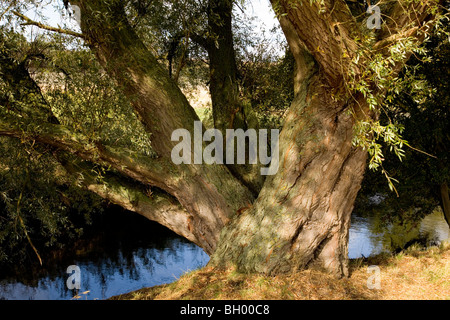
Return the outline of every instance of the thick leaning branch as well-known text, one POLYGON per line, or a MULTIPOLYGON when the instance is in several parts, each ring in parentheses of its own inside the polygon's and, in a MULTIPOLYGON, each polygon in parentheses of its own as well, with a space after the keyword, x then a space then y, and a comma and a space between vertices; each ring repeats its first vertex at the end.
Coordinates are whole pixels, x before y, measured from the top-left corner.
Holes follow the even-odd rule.
POLYGON ((125 150, 118 151, 111 147, 97 143, 93 143, 89 141, 83 136, 72 131, 63 125, 46 123, 40 124, 35 130, 28 132, 23 129, 19 119, 13 116, 5 116, 0 119, 0 135, 12 137, 20 139, 28 139, 66 151, 78 156, 81 159, 113 168, 119 172, 136 180, 142 183, 153 185, 170 192, 170 187, 166 183, 166 174, 170 173, 165 171, 167 167, 165 163, 161 163, 158 159, 149 159, 130 150, 124 151, 125 150))
POLYGON ((197 244, 200 245, 200 242, 192 232, 190 223, 191 217, 187 211, 173 198, 166 194, 162 193, 153 192, 150 197, 141 191, 130 186, 124 186, 122 182, 115 185, 111 180, 108 184, 98 183, 90 183, 85 185, 87 189, 97 194, 103 198, 126 209, 137 213, 168 228, 176 233, 197 244))
POLYGON ((421 44, 426 36, 431 30, 429 23, 435 19, 435 14, 432 14, 430 9, 433 5, 440 6, 442 1, 427 0, 429 1, 407 1, 401 0, 396 2, 389 8, 385 9, 390 11, 383 15, 383 26, 378 35, 378 40, 373 49, 387 55, 389 46, 403 39, 410 37, 415 37, 421 44))
POLYGON ((15 98, 22 103, 18 105, 6 99, 1 103, 12 108, 13 112, 5 112, 0 120, 0 135, 21 139, 31 139, 41 144, 54 147, 54 154, 61 165, 71 174, 77 174, 82 173, 83 177, 81 183, 83 187, 97 194, 107 200, 142 215, 167 227, 182 236, 195 243, 200 244, 199 240, 192 232, 190 223, 192 219, 185 209, 170 195, 161 191, 155 191, 150 195, 142 190, 139 184, 133 184, 125 178, 109 173, 101 181, 92 175, 91 164, 87 161, 100 164, 106 167, 112 167, 125 176, 133 178, 150 188, 147 184, 157 185, 168 188, 163 179, 165 170, 171 168, 169 164, 159 165, 159 159, 152 159, 129 150, 117 150, 112 147, 90 142, 83 136, 72 131, 67 127, 60 125, 44 98, 38 86, 30 76, 23 64, 17 64, 4 54, 0 58, 2 69, 1 75, 3 79, 14 93, 15 98), (63 154, 72 153, 70 161, 63 154), (14 116, 15 112, 21 116, 14 116))
MULTIPOLYGON (((0 121, 0 136, 6 136, 21 139, 27 139, 71 153, 81 159, 107 167, 111 167, 121 174, 145 185, 155 186, 174 196, 189 214, 188 219, 173 207, 156 207, 151 203, 142 199, 139 206, 133 207, 116 193, 109 193, 100 186, 95 184, 89 185, 89 190, 93 191, 100 195, 113 199, 128 209, 136 209, 138 213, 148 216, 151 220, 160 221, 169 228, 174 227, 174 231, 193 241, 205 250, 208 254, 212 254, 224 223, 219 215, 212 215, 217 212, 222 213, 234 205, 243 206, 249 203, 251 198, 245 198, 249 194, 241 193, 235 195, 234 203, 225 203, 218 190, 201 176, 194 177, 178 176, 176 171, 167 171, 171 165, 161 158, 149 159, 131 151, 116 150, 111 147, 90 143, 81 136, 73 133, 64 126, 51 124, 43 124, 34 132, 23 131, 22 126, 13 124, 17 119, 2 117, 0 121), (217 195, 213 197, 205 197, 207 191, 217 195), (242 197, 248 201, 242 205, 238 202, 242 197), (157 208, 164 209, 160 212, 161 216, 157 217, 157 208), (180 227, 185 222, 188 232, 180 227), (193 179, 198 179, 196 183, 191 183, 193 179), (178 215, 171 215, 176 211, 178 215), (150 212, 144 212, 147 208, 150 212), (186 190, 191 192, 186 194, 186 190)), ((223 186, 230 194, 238 188, 224 180, 223 186)))
POLYGON ((149 188, 145 190, 145 186, 135 184, 117 175, 110 173, 106 174, 100 178, 93 174, 91 165, 60 153, 54 155, 69 174, 76 177, 82 175, 82 179, 77 179, 83 187, 90 191, 95 193, 101 197, 128 210, 139 214, 168 228, 176 233, 197 244, 201 243, 192 232, 191 217, 188 212, 184 209, 174 197, 155 188, 149 188))
MULTIPOLYGON (((172 132, 177 129, 186 128, 193 134, 194 121, 199 120, 197 115, 173 80, 169 78, 164 68, 146 47, 129 24, 121 1, 94 1, 75 2, 81 9, 81 28, 88 44, 96 55, 98 60, 111 77, 120 85, 124 93, 129 99, 144 127, 151 136, 152 149, 159 155, 156 159, 151 159, 123 149, 117 150, 111 147, 85 140, 81 141, 72 140, 71 133, 58 131, 67 129, 46 124, 41 127, 39 132, 25 133, 29 138, 74 153, 82 159, 105 166, 110 166, 122 174, 142 183, 153 185, 174 196, 190 214, 189 225, 199 244, 209 254, 213 253, 222 227, 237 210, 253 201, 253 196, 238 180, 234 178, 224 165, 208 166, 190 164, 177 166, 171 160, 171 152, 176 143, 171 140, 172 132), (62 134, 55 138, 53 129, 62 134)), ((2 123, 2 134, 17 137, 23 136, 20 126, 10 126, 12 122, 2 123)))
POLYGON ((405 31, 405 28, 410 29, 414 27, 420 26, 425 22, 432 19, 433 15, 429 11, 431 5, 441 3, 441 1, 430 0, 424 1, 413 1, 397 0, 399 1, 394 1, 392 6, 385 8, 390 11, 383 15, 384 24, 379 36, 379 40, 384 40, 390 37, 392 37, 405 31))
POLYGON ((23 63, 17 64, 3 52, 0 56, 0 74, 2 78, 8 85, 18 103, 7 99, 1 103, 13 112, 6 112, 0 120, 0 134, 11 137, 32 139, 72 153, 79 155, 81 159, 94 162, 98 161, 104 165, 112 167, 118 171, 144 184, 151 184, 170 192, 171 188, 167 183, 166 176, 178 172, 173 164, 164 162, 159 158, 153 159, 130 150, 118 150, 110 146, 90 142, 87 138, 60 124, 52 112, 39 87, 30 76, 23 63))
POLYGON ((202 244, 192 231, 192 217, 179 203, 176 199, 166 193, 156 191, 149 195, 136 185, 126 181, 118 176, 114 177, 110 174, 100 181, 93 176, 90 170, 85 168, 88 164, 81 164, 80 159, 112 168, 125 176, 130 177, 143 184, 168 188, 164 183, 163 167, 158 165, 151 170, 142 165, 143 161, 139 161, 140 156, 129 150, 127 156, 124 151, 120 153, 110 147, 90 144, 82 137, 71 132, 64 126, 52 124, 44 124, 40 126, 39 133, 27 133, 17 125, 13 125, 12 117, 1 117, 0 122, 0 136, 6 136, 21 139, 31 139, 39 143, 56 148, 56 153, 66 151, 79 159, 69 162, 57 157, 59 161, 68 172, 72 174, 82 173, 84 178, 81 182, 82 186, 103 198, 124 208, 142 215, 151 220, 162 224, 178 234, 195 243, 202 244), (78 161, 78 165, 73 164, 78 161))

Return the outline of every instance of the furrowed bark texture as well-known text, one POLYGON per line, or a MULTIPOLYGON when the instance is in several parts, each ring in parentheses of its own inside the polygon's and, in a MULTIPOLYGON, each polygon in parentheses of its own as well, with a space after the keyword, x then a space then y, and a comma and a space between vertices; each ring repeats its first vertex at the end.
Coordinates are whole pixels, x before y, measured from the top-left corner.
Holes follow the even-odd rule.
POLYGON ((224 229, 219 247, 211 259, 211 265, 224 266, 230 263, 247 272, 261 272, 271 274, 291 271, 313 266, 324 269, 339 276, 348 275, 348 232, 353 205, 365 170, 366 152, 352 147, 352 130, 354 122, 352 117, 343 111, 347 105, 331 100, 329 93, 330 89, 319 76, 317 70, 310 70, 310 77, 305 78, 287 116, 280 138, 280 160, 278 173, 274 176, 268 177, 258 198, 252 207, 237 217, 224 229))
MULTIPOLYGON (((358 47, 354 39, 361 36, 356 21, 344 1, 331 1, 295 2, 287 0, 273 0, 272 4, 279 15, 280 23, 296 61, 295 98, 289 110, 280 138, 280 160, 278 174, 267 178, 261 192, 253 205, 224 228, 219 245, 211 260, 211 265, 222 266, 233 264, 243 271, 270 273, 288 272, 313 266, 324 269, 338 276, 348 276, 348 235, 351 211, 362 180, 366 165, 366 151, 352 147, 353 126, 356 118, 377 116, 369 110, 365 99, 355 94, 351 98, 345 93, 346 67, 350 65, 358 47), (348 109, 356 110, 354 115, 349 115, 348 109)), ((406 35, 415 35, 418 28, 431 18, 426 12, 427 4, 411 3, 406 7, 415 13, 415 17, 392 22, 386 27, 399 33, 408 30, 406 35)), ((405 10, 404 3, 399 2, 393 5, 392 11, 394 16, 405 10)), ((375 49, 385 42, 385 31, 381 32, 375 49)), ((353 70, 356 74, 361 71, 355 66, 353 70)), ((400 72, 398 67, 392 72, 400 72)), ((374 94, 384 94, 379 90, 374 94)))
POLYGON ((354 22, 347 7, 337 2, 328 15, 320 16, 317 4, 310 5, 305 3, 293 10, 285 1, 275 3, 281 11, 280 22, 296 62, 295 98, 286 116, 279 143, 280 151, 279 169, 277 174, 266 179, 264 186, 253 206, 233 220, 224 228, 219 246, 212 257, 210 264, 219 267, 234 263, 241 271, 273 274, 292 271, 309 267, 321 268, 338 276, 348 275, 348 233, 353 205, 362 180, 366 165, 366 152, 352 147, 354 118, 345 111, 350 105, 346 99, 334 100, 333 95, 343 88, 343 76, 339 64, 345 50, 353 51, 356 47, 349 35, 354 22), (345 29, 337 22, 346 20, 348 24, 345 29))

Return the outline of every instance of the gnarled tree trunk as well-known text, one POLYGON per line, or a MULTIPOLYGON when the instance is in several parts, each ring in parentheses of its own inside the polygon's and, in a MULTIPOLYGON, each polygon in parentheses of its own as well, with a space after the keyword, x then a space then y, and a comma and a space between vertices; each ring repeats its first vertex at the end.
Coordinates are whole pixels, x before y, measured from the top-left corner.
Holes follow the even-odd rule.
POLYGON ((268 177, 258 198, 250 208, 234 219, 224 228, 219 246, 212 258, 211 264, 220 266, 232 262, 241 270, 252 272, 276 273, 296 270, 311 266, 322 268, 339 276, 348 275, 348 233, 353 205, 362 180, 366 165, 366 151, 352 147, 353 126, 354 120, 345 110, 345 103, 333 101, 329 94, 330 89, 321 79, 314 62, 311 58, 307 76, 303 77, 298 93, 287 115, 283 130, 280 136, 280 160, 278 174, 268 177))
MULTIPOLYGON (((369 114, 363 98, 344 94, 345 77, 342 67, 351 62, 359 47, 354 39, 359 35, 359 27, 344 1, 318 2, 293 6, 288 1, 274 0, 273 4, 278 8, 280 22, 297 64, 296 95, 285 120, 279 143, 280 160, 278 173, 268 177, 255 201, 247 188, 223 165, 173 165, 169 157, 173 144, 169 139, 174 129, 185 128, 192 133, 193 123, 197 118, 181 92, 165 73, 128 24, 120 1, 77 0, 82 10, 82 30, 99 60, 112 77, 123 86, 143 124, 152 135, 152 143, 161 160, 165 162, 170 172, 159 181, 140 181, 152 184, 174 196, 192 217, 192 233, 206 251, 213 254, 210 264, 218 266, 233 263, 243 270, 269 273, 286 272, 314 265, 340 276, 348 274, 347 244, 351 210, 362 180, 366 164, 366 151, 352 147, 353 126, 356 118, 345 111, 351 108, 369 114), (103 15, 99 22, 94 18, 98 11, 103 15)), ((235 106, 236 90, 231 32, 231 1, 210 1, 209 15, 220 9, 225 11, 217 20, 209 19, 210 26, 220 38, 209 50, 211 62, 211 90, 219 100, 222 93, 224 101, 215 101, 214 120, 220 130, 236 127, 235 106)), ((400 19, 395 24, 391 22, 380 36, 379 43, 390 42, 388 34, 399 30, 409 19, 400 19)), ((412 4, 419 20, 426 20, 425 5, 412 4)), ((394 7, 392 17, 400 16, 405 8, 400 4, 394 7)))
MULTIPOLYGON (((355 20, 344 1, 315 1, 295 6, 289 1, 273 0, 274 6, 281 10, 279 19, 296 62, 297 70, 294 100, 286 116, 279 142, 279 162, 270 164, 279 168, 277 174, 267 177, 257 199, 241 180, 224 165, 187 164, 175 165, 171 158, 171 151, 178 142, 172 141, 172 132, 183 127, 194 137, 194 123, 198 118, 179 88, 140 39, 127 20, 123 0, 71 0, 81 8, 81 27, 83 36, 108 74, 120 85, 146 130, 151 134, 152 147, 159 157, 153 159, 125 150, 120 150, 99 142, 93 145, 84 137, 51 120, 51 115, 42 108, 39 114, 39 131, 31 133, 36 142, 52 146, 60 151, 72 153, 78 159, 114 168, 114 174, 106 177, 111 183, 103 184, 92 177, 85 182, 85 187, 107 199, 159 222, 201 246, 211 257, 211 266, 237 265, 241 271, 272 273, 287 272, 312 266, 324 269, 339 276, 348 275, 347 245, 351 210, 362 180, 366 164, 366 151, 352 147, 353 126, 359 114, 349 115, 348 109, 360 110, 365 115, 369 115, 364 99, 355 95, 344 94, 345 76, 342 69, 356 54, 358 47, 354 38, 359 35, 355 20), (154 196, 145 193, 140 186, 158 188, 154 196), (129 179, 137 183, 130 186, 129 179)), ((226 50, 216 52, 211 48, 213 70, 211 90, 224 85, 217 95, 228 92, 235 94, 235 84, 222 77, 227 74, 233 75, 233 66, 221 66, 220 62, 230 58, 231 53, 221 56, 226 50)), ((392 22, 380 33, 377 47, 382 51, 386 44, 395 40, 395 34, 408 20, 402 16, 403 4, 395 4, 392 22)), ((214 111, 216 124, 221 130, 236 126, 233 116, 234 96, 229 105, 214 111)), ((22 138, 25 134, 16 119, 0 119, 0 135, 22 138)), ((233 46, 230 37, 231 17, 226 16, 225 26, 221 46, 233 46)), ((427 19, 424 4, 413 2, 416 23, 427 19)), ((231 2, 218 0, 210 2, 224 4, 229 11, 231 2)), ((416 25, 407 34, 413 36, 417 29, 416 25)), ((62 160, 69 172, 74 167, 62 160)))

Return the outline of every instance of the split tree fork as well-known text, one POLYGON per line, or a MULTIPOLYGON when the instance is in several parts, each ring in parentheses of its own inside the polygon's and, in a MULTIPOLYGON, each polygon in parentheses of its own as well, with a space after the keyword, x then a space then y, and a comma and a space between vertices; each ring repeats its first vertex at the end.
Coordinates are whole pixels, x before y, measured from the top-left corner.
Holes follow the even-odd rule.
MULTIPOLYGON (((365 117, 376 117, 376 113, 370 112, 363 95, 346 93, 343 66, 349 66, 358 48, 357 38, 362 31, 343 0, 306 1, 299 5, 293 0, 273 1, 280 23, 296 62, 295 97, 287 113, 279 142, 280 160, 277 174, 267 177, 257 197, 226 165, 174 165, 169 157, 176 142, 171 142, 171 134, 175 129, 184 128, 193 133, 193 124, 198 118, 181 91, 145 45, 127 21, 123 0, 75 0, 69 2, 81 8, 81 24, 82 36, 106 71, 121 87, 152 139, 152 147, 159 157, 150 160, 136 154, 133 162, 128 153, 100 143, 89 147, 83 144, 83 137, 77 136, 58 124, 44 124, 39 135, 34 137, 38 142, 53 146, 56 150, 69 151, 76 156, 67 158, 66 168, 71 168, 71 162, 82 159, 112 167, 115 171, 113 187, 98 186, 94 178, 86 187, 103 197, 157 221, 199 245, 211 256, 210 265, 219 267, 234 264, 242 271, 272 274, 292 271, 308 267, 322 268, 338 276, 348 275, 348 234, 352 209, 366 166, 367 151, 352 146, 353 128, 356 120, 365 117), (159 191, 160 196, 153 197, 139 192, 137 185, 151 186, 159 191), (120 190, 125 190, 134 197, 132 202, 120 190), (135 180, 136 185, 122 182, 135 180), (352 114, 348 113, 349 108, 356 111, 352 114)), ((432 16, 427 13, 429 2, 411 2, 397 1, 387 7, 389 16, 378 33, 374 51, 387 56, 386 46, 407 34, 421 40, 417 33, 432 16)), ((0 134, 20 137, 22 132, 6 120, 2 120, 0 134)), ((215 109, 212 114, 221 115, 225 111, 215 109)), ((228 0, 214 0, 219 6, 228 0)), ((231 120, 230 109, 225 115, 231 120)), ((361 71, 355 68, 356 76, 361 71)), ((393 71, 399 72, 401 65, 393 71)))

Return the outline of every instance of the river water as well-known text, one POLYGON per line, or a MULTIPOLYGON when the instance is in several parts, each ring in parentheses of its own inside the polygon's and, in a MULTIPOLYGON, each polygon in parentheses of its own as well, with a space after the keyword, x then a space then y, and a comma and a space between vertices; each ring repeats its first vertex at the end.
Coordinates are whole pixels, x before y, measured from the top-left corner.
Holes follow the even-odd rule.
MULTIPOLYGON (((106 225, 94 238, 79 242, 65 253, 63 258, 57 259, 43 268, 39 268, 13 276, 0 275, 0 299, 23 300, 47 300, 92 299, 104 299, 142 288, 172 282, 184 273, 206 265, 209 259, 202 249, 160 226, 139 216, 130 216, 132 213, 122 213, 129 215, 114 217, 117 221, 106 225), (69 266, 79 266, 80 290, 68 288, 67 281, 71 274, 66 272, 69 266)), ((349 258, 367 257, 390 249, 394 241, 406 243, 412 239, 423 238, 432 244, 450 238, 450 231, 440 211, 436 211, 411 228, 390 226, 382 232, 376 232, 377 217, 353 214, 349 238, 349 258)))

